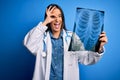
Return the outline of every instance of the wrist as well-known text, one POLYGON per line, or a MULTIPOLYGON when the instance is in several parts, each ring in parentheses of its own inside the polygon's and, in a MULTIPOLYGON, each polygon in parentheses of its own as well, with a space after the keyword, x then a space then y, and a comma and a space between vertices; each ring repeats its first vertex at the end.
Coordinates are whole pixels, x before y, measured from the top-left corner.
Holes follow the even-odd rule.
POLYGON ((48 25, 47 24, 47 22, 45 21, 41 24, 44 26, 48 25))

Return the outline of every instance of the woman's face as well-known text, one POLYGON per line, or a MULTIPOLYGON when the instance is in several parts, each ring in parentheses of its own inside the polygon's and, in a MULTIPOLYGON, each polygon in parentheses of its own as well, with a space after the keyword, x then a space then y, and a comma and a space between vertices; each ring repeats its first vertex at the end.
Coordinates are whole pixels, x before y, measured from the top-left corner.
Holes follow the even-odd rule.
POLYGON ((52 12, 52 16, 51 17, 55 19, 50 23, 50 24, 52 32, 60 32, 61 31, 62 23, 62 16, 61 11, 57 8, 55 8, 52 12))

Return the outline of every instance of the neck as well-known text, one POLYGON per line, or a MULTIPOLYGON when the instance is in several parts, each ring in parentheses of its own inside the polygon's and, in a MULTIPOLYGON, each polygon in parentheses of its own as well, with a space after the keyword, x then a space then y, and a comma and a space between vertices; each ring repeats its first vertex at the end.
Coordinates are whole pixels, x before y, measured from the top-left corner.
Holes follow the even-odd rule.
POLYGON ((60 30, 59 32, 55 32, 53 31, 52 33, 54 37, 55 38, 59 38, 60 34, 60 30))

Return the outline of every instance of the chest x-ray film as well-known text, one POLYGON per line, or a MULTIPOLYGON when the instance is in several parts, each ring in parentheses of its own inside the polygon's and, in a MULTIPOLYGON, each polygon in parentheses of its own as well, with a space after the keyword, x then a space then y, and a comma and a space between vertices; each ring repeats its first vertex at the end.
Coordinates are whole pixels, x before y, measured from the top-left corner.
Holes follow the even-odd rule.
POLYGON ((73 33, 69 49, 69 51, 76 51, 80 50, 80 45, 81 47, 80 42, 81 39, 81 41, 84 45, 85 50, 98 51, 100 44, 99 40, 99 36, 103 30, 104 26, 104 11, 96 10, 92 9, 80 8, 76 8, 76 15, 74 24, 73 33), (75 38, 75 34, 77 34, 80 39, 75 38))

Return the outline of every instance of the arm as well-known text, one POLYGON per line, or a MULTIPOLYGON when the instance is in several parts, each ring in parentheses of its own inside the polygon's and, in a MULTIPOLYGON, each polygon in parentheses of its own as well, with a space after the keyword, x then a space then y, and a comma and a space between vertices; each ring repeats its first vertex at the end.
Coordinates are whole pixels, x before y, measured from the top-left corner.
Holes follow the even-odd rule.
POLYGON ((99 61, 103 54, 104 53, 99 54, 98 52, 88 51, 79 51, 75 52, 77 54, 78 60, 79 62, 85 65, 89 65, 94 64, 99 61))
POLYGON ((80 47, 79 45, 80 49, 81 50, 72 52, 70 53, 75 54, 79 62, 85 65, 95 64, 95 63, 99 61, 103 54, 104 48, 103 47, 106 42, 107 42, 107 38, 104 32, 100 35, 100 39, 101 43, 100 48, 98 52, 90 51, 86 51, 84 48, 84 46, 80 40, 80 38, 79 40, 77 35, 76 34, 74 38, 76 38, 74 40, 76 41, 73 43, 76 43, 80 45, 80 47), (101 38, 101 36, 102 36, 102 37, 101 38), (101 52, 102 52, 102 53, 101 54, 101 52))
POLYGON ((47 28, 47 27, 42 25, 42 23, 40 23, 30 31, 28 32, 24 39, 24 44, 28 49, 28 50, 34 54, 35 55, 36 55, 38 51, 42 45, 41 45, 43 40, 44 34, 47 28))
POLYGON ((77 51, 72 51, 70 52, 71 54, 76 56, 78 62, 83 63, 81 64, 87 65, 94 64, 99 61, 103 54, 104 53, 100 53, 92 51, 87 51, 84 49, 84 45, 83 44, 80 40, 76 39, 75 38, 75 42, 78 43, 75 45, 79 45, 80 48, 79 49, 81 50, 77 51))
POLYGON ((44 23, 40 23, 34 28, 29 32, 27 34, 25 37, 24 42, 24 44, 35 56, 36 54, 40 49, 41 51, 41 47, 43 47, 42 44, 44 43, 42 43, 44 36, 44 34, 48 27, 46 25, 50 23, 55 19, 51 17, 53 15, 52 12, 55 8, 55 6, 52 7, 51 5, 47 10, 46 8, 46 15, 47 15, 44 21, 42 22, 44 23))

